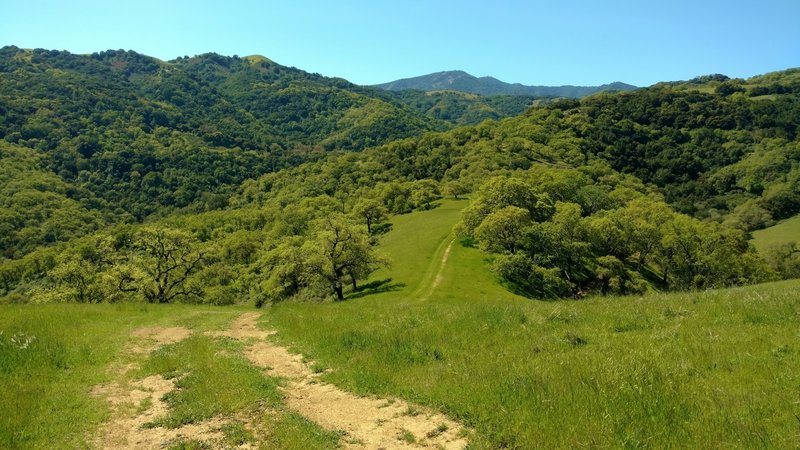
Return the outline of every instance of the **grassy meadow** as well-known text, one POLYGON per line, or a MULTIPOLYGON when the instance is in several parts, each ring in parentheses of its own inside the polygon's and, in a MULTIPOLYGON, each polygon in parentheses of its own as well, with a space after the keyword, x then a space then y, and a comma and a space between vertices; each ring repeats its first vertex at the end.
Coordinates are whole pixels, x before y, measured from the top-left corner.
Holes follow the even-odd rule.
POLYGON ((784 220, 773 226, 765 229, 754 231, 752 241, 758 250, 763 252, 773 246, 783 244, 789 242, 796 242, 800 241, 800 215, 784 220))
MULTIPOLYGON (((618 298, 592 298, 581 301, 533 301, 515 296, 498 285, 481 252, 454 241, 444 267, 441 258, 453 238, 451 229, 466 201, 446 201, 436 209, 391 218, 392 230, 382 237, 382 249, 394 263, 374 276, 365 289, 341 303, 287 303, 264 309, 261 325, 278 330, 277 340, 331 370, 324 378, 351 392, 399 397, 440 410, 473 428, 472 448, 676 447, 685 448, 797 447, 800 443, 800 297, 800 280, 725 290, 618 298)), ((262 374, 241 357, 242 345, 229 339, 204 337, 199 331, 224 329, 249 306, 57 305, 0 305, 0 448, 79 448, 89 446, 88 436, 110 415, 105 401, 89 395, 93 385, 119 380, 118 366, 135 361, 140 368, 125 376, 139 378, 154 374, 180 378, 180 390, 166 398, 171 411, 163 423, 168 426, 199 421, 216 415, 257 414, 267 408, 273 412, 257 424, 264 429, 265 448, 331 448, 339 445, 339 438, 283 407, 278 381, 262 374), (195 331, 193 337, 146 355, 132 355, 124 350, 134 328, 157 326, 183 326, 195 331)), ((232 445, 252 438, 240 426, 229 430, 232 445)))
MULTIPOLYGON (((800 376, 794 368, 800 367, 798 280, 728 290, 622 298, 594 298, 582 301, 532 301, 517 297, 498 286, 479 251, 454 243, 445 266, 442 281, 426 301, 413 295, 429 278, 429 270, 403 274, 404 289, 334 304, 283 304, 273 309, 265 319, 283 342, 333 370, 327 379, 355 392, 398 396, 438 408, 475 429, 474 448, 633 447, 792 447, 800 444, 800 376)), ((440 260, 441 242, 450 240, 448 222, 455 223, 458 214, 446 203, 445 207, 394 219, 394 230, 384 241, 387 254, 404 254, 403 265, 416 257, 419 266, 440 260), (417 236, 437 236, 425 245, 417 236)))

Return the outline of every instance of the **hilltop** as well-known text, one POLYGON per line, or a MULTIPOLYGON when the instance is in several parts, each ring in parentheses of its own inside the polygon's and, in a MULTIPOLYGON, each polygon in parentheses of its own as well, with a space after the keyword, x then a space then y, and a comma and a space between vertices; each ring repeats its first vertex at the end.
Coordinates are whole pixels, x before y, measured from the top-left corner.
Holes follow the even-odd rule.
POLYGON ((628 91, 637 89, 637 87, 626 83, 618 82, 596 86, 528 86, 517 83, 507 83, 490 76, 476 77, 465 72, 456 70, 439 72, 375 85, 375 87, 391 91, 416 90, 428 92, 433 91, 450 90, 478 94, 487 96, 502 95, 513 95, 535 97, 556 97, 579 98, 605 91, 628 91))

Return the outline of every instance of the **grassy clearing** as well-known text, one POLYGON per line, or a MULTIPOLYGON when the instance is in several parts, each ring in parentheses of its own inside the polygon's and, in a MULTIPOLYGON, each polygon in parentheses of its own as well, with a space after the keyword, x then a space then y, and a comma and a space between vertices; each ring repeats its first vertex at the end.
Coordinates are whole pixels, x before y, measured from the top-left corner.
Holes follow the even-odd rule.
POLYGON ((428 211, 417 211, 407 214, 392 217, 390 221, 394 230, 381 237, 381 250, 390 256, 392 263, 391 267, 378 272, 371 277, 376 280, 391 278, 391 283, 403 288, 400 292, 411 293, 418 287, 426 276, 432 279, 438 268, 439 258, 434 257, 443 251, 454 223, 458 221, 461 211, 468 203, 467 199, 449 200, 440 201, 438 207, 428 211))
MULTIPOLYGON (((497 285, 480 252, 454 244, 440 284, 428 301, 415 301, 406 295, 417 287, 412 284, 400 291, 333 304, 285 304, 273 309, 267 319, 282 339, 333 371, 325 378, 355 392, 401 396, 412 401, 435 406, 476 429, 475 448, 513 448, 599 446, 730 447, 790 447, 798 443, 800 404, 800 349, 797 343, 800 307, 796 294, 800 282, 785 282, 730 290, 627 298, 599 298, 582 301, 537 302, 515 297, 497 285)), ((396 223, 390 239, 412 245, 420 232, 432 233, 425 220, 396 223)), ((447 229, 428 245, 406 254, 419 269, 432 259, 447 229)))
POLYGON ((795 242, 800 241, 800 215, 782 221, 771 227, 761 230, 753 231, 753 243, 761 253, 772 246, 794 241, 795 242))

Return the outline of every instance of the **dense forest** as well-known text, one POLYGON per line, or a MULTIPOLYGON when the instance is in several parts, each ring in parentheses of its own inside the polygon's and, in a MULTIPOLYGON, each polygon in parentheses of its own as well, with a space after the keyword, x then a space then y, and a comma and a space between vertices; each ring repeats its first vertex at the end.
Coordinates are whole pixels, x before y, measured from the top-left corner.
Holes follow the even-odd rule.
POLYGON ((531 298, 582 297, 586 295, 693 289, 745 284, 792 275, 780 259, 767 262, 748 245, 749 232, 800 212, 800 69, 740 81, 717 75, 621 93, 603 93, 579 100, 555 99, 535 103, 531 97, 480 97, 457 93, 385 92, 284 67, 260 57, 227 57, 211 54, 165 62, 131 52, 114 51, 85 55, 7 47, 0 50, 0 251, 0 293, 6 301, 115 301, 130 299, 153 302, 264 303, 290 299, 343 299, 377 268, 392 264, 380 254, 380 235, 391 230, 391 216, 434 207, 441 196, 470 196, 457 231, 462 243, 485 250, 501 283, 531 298))

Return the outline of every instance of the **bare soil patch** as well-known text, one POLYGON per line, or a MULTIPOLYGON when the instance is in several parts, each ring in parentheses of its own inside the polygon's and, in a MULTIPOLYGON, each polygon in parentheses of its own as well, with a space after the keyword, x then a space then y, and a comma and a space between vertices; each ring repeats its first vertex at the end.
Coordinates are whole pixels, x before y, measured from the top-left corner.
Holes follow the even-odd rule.
MULTIPOLYGON (((398 399, 384 399, 369 397, 360 397, 340 389, 334 385, 322 382, 300 355, 293 354, 283 347, 262 340, 249 347, 245 354, 252 363, 266 369, 269 375, 288 378, 288 382, 283 389, 287 406, 329 430, 339 430, 345 434, 344 442, 347 448, 381 449, 386 448, 432 448, 461 449, 467 446, 466 432, 462 425, 443 415, 398 399)), ((258 314, 250 313, 235 323, 248 329, 258 318, 258 314)))
MULTIPOLYGON (((463 449, 467 444, 467 431, 463 426, 444 415, 398 399, 384 399, 373 397, 361 397, 322 381, 303 357, 266 340, 275 333, 258 329, 257 322, 261 314, 253 312, 243 314, 233 322, 230 330, 206 333, 215 336, 224 336, 252 342, 243 353, 254 365, 264 368, 267 374, 286 378, 287 382, 283 389, 287 407, 301 414, 324 428, 343 433, 344 448, 373 449, 395 449, 428 448, 463 449)), ((163 448, 183 440, 203 441, 212 445, 222 445, 223 434, 220 430, 230 419, 219 417, 173 429, 145 426, 169 414, 168 407, 163 400, 165 394, 176 389, 176 380, 167 380, 160 376, 151 376, 131 383, 123 381, 97 386, 92 391, 92 395, 106 399, 112 409, 112 419, 102 425, 91 441, 97 448, 131 449, 163 448)), ((136 353, 148 353, 161 345, 177 342, 189 336, 191 331, 184 328, 146 328, 135 331, 131 336, 148 341, 146 346, 137 341, 131 350, 136 353)), ((252 429, 252 418, 239 418, 248 429, 252 429)), ((449 246, 441 262, 446 262, 449 246)))
POLYGON ((190 424, 174 429, 159 427, 145 427, 145 425, 167 415, 168 407, 162 399, 167 393, 175 389, 175 380, 167 380, 160 376, 152 376, 124 385, 118 383, 96 386, 92 391, 93 395, 105 398, 111 406, 113 419, 103 424, 93 441, 94 447, 110 449, 144 449, 163 448, 181 440, 220 441, 223 437, 220 429, 226 422, 217 418, 195 424, 190 424))
POLYGON ((134 353, 149 353, 156 348, 160 346, 175 343, 183 340, 187 338, 191 335, 191 330, 183 327, 148 327, 138 329, 133 332, 132 336, 141 340, 141 341, 130 346, 130 350, 134 353))

